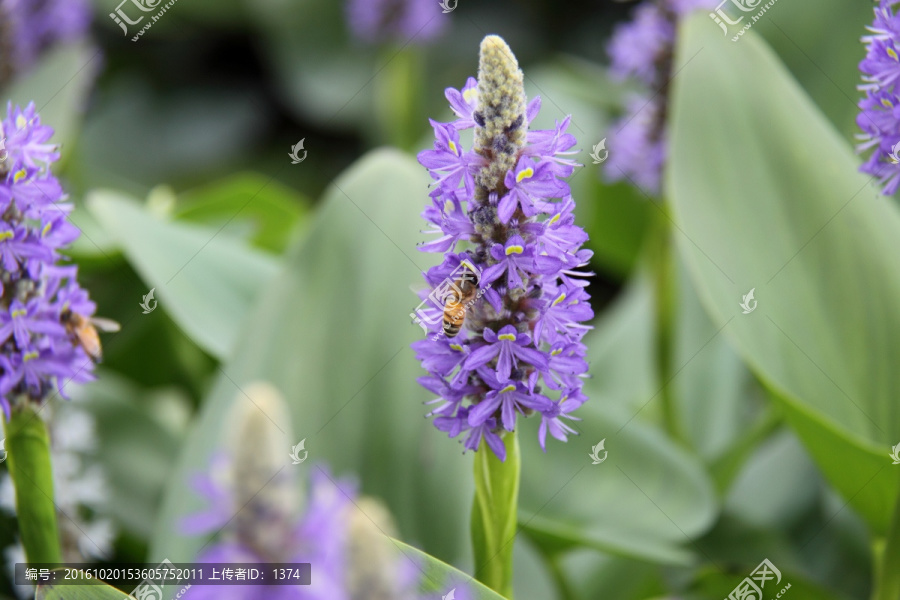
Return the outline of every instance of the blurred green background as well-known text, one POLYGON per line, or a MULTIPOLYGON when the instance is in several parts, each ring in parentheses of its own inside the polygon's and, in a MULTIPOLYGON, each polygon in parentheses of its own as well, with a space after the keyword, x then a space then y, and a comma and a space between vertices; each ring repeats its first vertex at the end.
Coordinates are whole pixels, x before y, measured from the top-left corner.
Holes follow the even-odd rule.
MULTIPOLYGON (((218 449, 235 447, 223 420, 249 382, 272 381, 287 398, 293 416, 284 451, 303 438, 311 457, 361 481, 363 491, 384 501, 397 519, 400 539, 471 573, 467 518, 472 496, 471 458, 423 418, 429 394, 414 382, 423 373, 408 346, 421 332, 409 322, 422 272, 435 258, 417 252, 429 179, 414 154, 432 144, 427 118, 450 119, 443 91, 476 74, 478 41, 487 33, 501 34, 517 54, 530 96, 542 95, 541 128, 570 113, 583 167, 571 179, 578 223, 591 235, 595 329, 586 339, 591 363, 590 400, 578 413, 581 436, 539 452, 531 422, 524 433, 520 526, 515 549, 518 599, 721 599, 766 557, 779 567, 794 600, 868 598, 897 496, 900 467, 891 468, 889 448, 900 441, 895 367, 900 291, 896 255, 897 209, 855 172, 854 137, 861 35, 871 19, 872 3, 837 0, 780 0, 739 44, 726 43, 702 13, 683 27, 673 83, 669 174, 659 201, 626 184, 609 184, 587 154, 604 137, 632 87, 609 78, 605 48, 614 27, 628 18, 636 3, 460 0, 444 36, 426 45, 362 44, 349 33, 342 3, 323 0, 180 0, 135 43, 108 18, 115 0, 97 0, 91 36, 54 49, 3 91, 14 102, 34 101, 63 146, 58 173, 78 207, 71 219, 84 233, 71 252, 101 315, 122 322, 122 332, 104 337, 105 358, 96 381, 74 393, 96 420, 97 449, 87 457, 104 468, 109 502, 100 511, 115 523, 115 543, 105 562, 190 561, 205 540, 179 534, 178 519, 203 505, 185 486, 218 449), (660 376, 654 262, 667 239, 675 292, 668 376, 660 376), (737 303, 752 286, 761 310, 743 316, 737 303), (591 466, 587 453, 604 438, 610 460, 591 466), (152 287, 160 309, 143 315, 138 303, 152 287), (302 138, 308 156, 293 166, 287 153, 302 138)), ((0 546, 15 542, 15 518, 0 522, 0 546)), ((14 595, 4 571, 5 596, 14 595)))

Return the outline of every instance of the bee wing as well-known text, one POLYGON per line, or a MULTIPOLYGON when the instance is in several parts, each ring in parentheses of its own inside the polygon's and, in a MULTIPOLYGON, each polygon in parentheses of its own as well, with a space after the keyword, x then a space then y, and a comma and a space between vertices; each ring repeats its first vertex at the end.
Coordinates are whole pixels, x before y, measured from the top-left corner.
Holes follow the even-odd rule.
POLYGON ((101 331, 110 332, 118 332, 121 328, 120 323, 108 319, 97 317, 92 317, 90 320, 94 327, 101 331))

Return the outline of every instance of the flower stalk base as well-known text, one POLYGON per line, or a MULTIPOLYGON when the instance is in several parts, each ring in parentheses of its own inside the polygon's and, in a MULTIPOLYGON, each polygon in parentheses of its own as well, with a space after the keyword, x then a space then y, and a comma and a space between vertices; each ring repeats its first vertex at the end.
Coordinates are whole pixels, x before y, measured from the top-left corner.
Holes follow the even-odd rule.
POLYGON ((56 507, 54 501, 53 483, 49 441, 46 425, 37 413, 35 407, 29 403, 12 408, 10 419, 5 423, 5 448, 8 454, 7 464, 15 489, 15 499, 20 535, 28 563, 62 563, 57 523, 56 507))
POLYGON ((489 448, 484 447, 475 453, 475 498, 473 506, 471 525, 476 570, 475 577, 485 585, 506 598, 513 599, 513 549, 517 523, 517 509, 520 475, 520 455, 517 434, 511 431, 504 436, 507 448, 506 461, 499 460, 489 448))

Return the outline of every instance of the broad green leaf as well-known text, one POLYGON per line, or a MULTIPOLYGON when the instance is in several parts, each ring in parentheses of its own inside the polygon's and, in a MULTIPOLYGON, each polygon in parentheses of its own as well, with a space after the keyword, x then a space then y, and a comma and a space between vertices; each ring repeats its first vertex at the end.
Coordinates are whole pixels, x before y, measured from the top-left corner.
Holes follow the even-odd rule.
POLYGON ((520 524, 524 532, 544 551, 553 554, 563 553, 580 548, 590 548, 603 553, 647 562, 682 566, 691 564, 695 557, 692 552, 666 539, 637 535, 622 535, 617 532, 607 532, 602 529, 585 532, 580 526, 538 516, 529 518, 520 524))
POLYGON ((35 600, 131 600, 131 596, 111 586, 104 584, 78 585, 51 584, 47 585, 38 585, 35 600))
MULTIPOLYGON (((266 286, 278 269, 277 260, 234 239, 218 235, 216 229, 165 221, 152 214, 136 202, 115 192, 98 191, 88 195, 88 206, 94 216, 117 241, 128 260, 146 283, 148 289, 153 288, 159 304, 200 347, 219 359, 227 357, 237 339, 238 331, 259 291, 266 286)), ((140 298, 134 298, 135 310, 139 316, 140 298)))
POLYGON ((50 125, 56 131, 50 142, 61 145, 61 160, 67 160, 74 149, 71 143, 80 126, 88 95, 94 84, 95 78, 103 60, 100 49, 84 40, 57 46, 42 56, 35 68, 14 82, 5 95, 10 101, 23 107, 33 101, 40 115, 42 124, 50 125))
POLYGON ((706 311, 756 373, 784 402, 788 419, 825 474, 876 531, 884 532, 898 483, 887 467, 889 444, 900 438, 897 393, 900 389, 900 372, 894 365, 900 331, 900 256, 895 250, 900 234, 900 219, 894 206, 869 188, 850 149, 752 31, 733 44, 703 14, 683 23, 677 56, 671 117, 670 161, 666 184, 676 222, 684 235, 675 236, 706 311), (758 308, 744 315, 738 303, 753 288, 758 308))
POLYGON ((391 541, 406 558, 414 562, 421 571, 420 588, 422 592, 436 592, 443 596, 447 594, 457 586, 465 586, 471 593, 472 600, 502 600, 504 597, 491 590, 464 573, 415 547, 398 540, 391 541))
POLYGON ((585 392, 593 401, 599 401, 635 411, 647 402, 658 390, 656 370, 653 357, 655 333, 653 316, 654 304, 652 285, 645 271, 639 271, 632 279, 612 305, 594 323, 595 329, 586 336, 591 378, 585 382, 585 392))
POLYGON ((810 458, 794 435, 788 430, 783 429, 761 445, 747 463, 729 490, 722 509, 738 517, 746 523, 775 530, 786 530, 818 502, 820 490, 820 477, 810 458))
POLYGON ((179 466, 173 473, 151 550, 153 558, 189 561, 206 540, 186 537, 179 531, 179 518, 202 507, 202 501, 183 490, 189 475, 206 470, 211 453, 232 441, 223 438, 222 423, 233 402, 249 402, 242 392, 253 381, 265 380, 279 389, 291 408, 293 437, 284 436, 286 466, 306 474, 313 463, 326 463, 337 476, 358 476, 363 493, 383 499, 396 519, 401 537, 448 561, 458 560, 468 547, 468 519, 473 496, 471 454, 463 457, 458 443, 436 430, 424 416, 430 395, 415 382, 423 373, 408 345, 423 334, 408 318, 419 300, 409 289, 421 281, 421 271, 433 258, 416 252, 422 226, 419 214, 427 198, 427 175, 412 158, 386 149, 368 154, 333 183, 301 244, 290 251, 284 269, 263 292, 243 330, 232 359, 225 364, 186 442, 179 466), (310 459, 301 465, 291 465, 287 453, 302 439, 310 459))
POLYGON ((223 227, 230 228, 245 223, 250 225, 249 238, 255 246, 280 253, 285 249, 296 229, 307 213, 309 202, 305 197, 268 176, 253 172, 245 172, 232 175, 222 180, 190 190, 180 195, 175 215, 178 219, 218 228, 223 227))
POLYGON ((764 37, 800 84, 842 134, 849 137, 859 132, 856 122, 857 109, 855 100, 857 95, 856 87, 860 82, 859 61, 864 57, 860 37, 865 34, 865 27, 872 23, 874 6, 864 2, 847 2, 843 0, 792 0, 792 2, 777 2, 753 28, 764 37), (834 27, 834 23, 841 23, 842 27, 834 27))
POLYGON ((97 221, 87 208, 78 203, 67 219, 80 230, 81 235, 66 250, 67 255, 81 267, 97 265, 101 267, 108 267, 111 261, 116 261, 121 259, 114 236, 107 232, 97 221))
POLYGON ((676 312, 673 328, 673 368, 678 370, 671 383, 679 427, 688 443, 708 462, 721 456, 740 438, 749 423, 753 423, 755 408, 748 402, 754 389, 752 376, 739 357, 730 346, 725 336, 720 335, 704 311, 682 261, 678 261, 676 312))
POLYGON ((534 539, 554 544, 561 552, 580 544, 622 556, 669 564, 688 564, 693 556, 682 548, 710 527, 718 512, 712 484, 696 457, 674 444, 657 430, 632 417, 634 413, 605 402, 603 397, 593 397, 577 412, 582 421, 575 424, 581 434, 564 444, 548 438, 546 454, 542 452, 536 440, 534 418, 520 428, 523 471, 519 523, 534 539), (605 439, 606 460, 596 465, 589 456, 593 446, 605 439))

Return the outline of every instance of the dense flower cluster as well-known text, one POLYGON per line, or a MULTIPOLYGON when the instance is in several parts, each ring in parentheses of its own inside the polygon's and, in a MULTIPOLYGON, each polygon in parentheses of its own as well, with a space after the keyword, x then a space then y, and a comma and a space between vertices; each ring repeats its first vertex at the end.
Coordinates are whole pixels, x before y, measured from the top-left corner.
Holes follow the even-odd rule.
POLYGON ((612 181, 627 179, 651 194, 659 194, 662 174, 667 154, 667 140, 666 121, 668 106, 668 84, 671 74, 678 19, 697 8, 712 8, 718 3, 713 0, 649 0, 636 7, 633 20, 617 27, 607 48, 611 59, 610 72, 618 79, 634 78, 648 89, 628 99, 624 117, 612 125, 609 137, 609 158, 605 164, 607 177, 612 181))
POLYGON ((588 370, 582 337, 590 327, 582 324, 593 317, 585 282, 575 270, 587 264, 593 253, 581 247, 588 235, 574 223, 574 202, 564 178, 572 174, 577 163, 568 158, 577 140, 567 132, 568 117, 549 130, 527 130, 540 108, 539 97, 526 104, 522 74, 508 45, 496 35, 482 41, 478 80, 470 78, 461 90, 447 89, 446 95, 457 118, 453 123, 432 122, 436 137, 434 149, 419 153, 419 162, 428 169, 434 181, 430 203, 422 214, 438 237, 420 247, 423 251, 445 253, 443 262, 424 273, 431 297, 417 319, 430 336, 412 345, 427 374, 418 381, 437 396, 434 426, 454 437, 466 432, 465 448, 477 451, 483 440, 502 461, 507 452, 501 434, 515 429, 518 415, 541 414, 539 441, 544 449, 547 432, 563 442, 573 430, 563 421, 587 399, 582 393, 582 378, 588 370), (466 151, 461 144, 460 131, 475 127, 474 150, 466 151), (446 322, 445 311, 452 312, 451 323, 446 322))
MULTIPOLYGON (((0 71, 16 72, 26 69, 34 62, 42 50, 59 41, 68 41, 77 38, 85 33, 89 26, 91 18, 91 8, 89 0, 0 0, 0 64, 0 71)), ((0 72, 0 82, 4 79, 4 74, 0 72)))
MULTIPOLYGON (((349 0, 346 9, 348 23, 355 36, 368 43, 392 41, 404 44, 409 43, 420 44, 436 38, 443 33, 449 21, 442 13, 439 1, 405 0, 349 0)), ((454 7, 457 0, 449 0, 454 7)))
POLYGON ((862 152, 872 150, 872 154, 860 168, 862 172, 878 177, 885 195, 893 195, 900 186, 900 96, 898 96, 897 81, 900 75, 900 16, 895 14, 894 6, 899 0, 880 0, 875 10, 874 23, 868 28, 871 34, 861 38, 866 47, 866 57, 858 64, 865 83, 859 87, 866 95, 859 103, 860 112, 856 122, 863 132, 858 150, 862 152))
POLYGON ((94 314, 95 306, 76 280, 77 266, 57 264, 64 258, 61 250, 81 234, 66 218, 73 208, 48 166, 59 158, 57 148, 48 142, 53 133, 52 127, 42 125, 32 103, 23 110, 10 104, 7 118, 0 123, 0 139, 4 139, 5 153, 0 155, 0 220, 0 403, 8 416, 11 403, 23 398, 39 401, 57 389, 65 398, 64 387, 70 382, 83 382, 91 379, 94 363, 66 326, 75 314, 86 319, 94 314))

